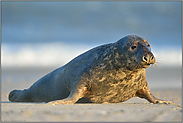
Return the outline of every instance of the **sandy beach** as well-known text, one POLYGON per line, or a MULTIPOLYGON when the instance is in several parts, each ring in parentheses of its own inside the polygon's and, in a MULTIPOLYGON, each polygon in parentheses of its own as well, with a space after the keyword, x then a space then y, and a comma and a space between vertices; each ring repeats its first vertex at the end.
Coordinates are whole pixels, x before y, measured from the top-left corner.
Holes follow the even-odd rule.
POLYGON ((11 103, 7 101, 2 101, 1 108, 1 114, 2 122, 10 122, 14 121, 19 122, 41 122, 52 121, 56 122, 71 121, 99 121, 113 121, 122 122, 126 121, 137 122, 148 122, 146 121, 155 122, 181 122, 182 111, 181 102, 181 96, 180 89, 170 89, 166 90, 157 90, 153 91, 154 95, 160 98, 172 101, 176 103, 167 105, 163 104, 149 104, 146 100, 137 98, 133 98, 124 103, 112 104, 94 104, 88 103, 84 104, 64 105, 56 105, 54 106, 50 104, 38 103, 11 103))
MULTIPOLYGON (((13 70, 9 71, 3 70, 2 79, 1 109, 1 121, 4 122, 60 122, 69 121, 73 122, 90 121, 94 122, 95 121, 100 122, 104 121, 117 122, 125 122, 129 121, 134 122, 148 122, 146 121, 155 122, 182 122, 182 93, 181 86, 177 86, 181 84, 181 77, 179 73, 179 69, 174 71, 171 69, 180 79, 176 80, 177 76, 175 77, 171 77, 172 73, 170 72, 166 74, 169 78, 170 81, 172 81, 171 78, 175 80, 174 82, 176 86, 175 87, 167 86, 172 84, 166 84, 167 81, 162 82, 161 84, 158 82, 153 82, 154 79, 158 79, 148 75, 152 74, 155 75, 156 71, 149 71, 147 74, 149 81, 150 87, 153 94, 158 98, 165 100, 173 101, 176 104, 151 104, 145 100, 137 97, 132 98, 126 102, 114 104, 105 104, 79 103, 71 105, 54 105, 43 103, 13 103, 8 101, 8 93, 13 89, 22 89, 27 88, 34 83, 34 81, 43 75, 50 72, 50 70, 46 70, 41 72, 37 71, 36 73, 27 70, 22 72, 19 69, 19 73, 13 70), (159 87, 158 83, 161 85, 159 87)), ((157 71, 163 72, 163 69, 157 71)), ((164 78, 158 78, 162 81, 164 78)))
MULTIPOLYGON (((117 122, 183 122, 182 115, 182 87, 182 73, 182 13, 182 1, 179 0, 153 1, 64 1, 57 0, 51 1, 30 1, 1 0, 1 61, 1 113, 0 122, 17 122, 15 123, 27 122, 117 122), (31 89, 38 93, 32 93, 30 100, 34 100, 34 94, 44 98, 46 97, 55 99, 58 95, 63 98, 62 91, 65 95, 69 94, 65 90, 70 90, 70 82, 79 89, 80 93, 86 82, 88 90, 83 93, 92 97, 89 92, 95 93, 97 95, 106 95, 111 97, 120 95, 120 90, 125 91, 121 97, 126 97, 132 93, 131 89, 135 89, 140 90, 143 85, 135 82, 144 79, 144 73, 137 72, 135 68, 145 67, 151 64, 146 70, 146 76, 149 88, 155 97, 166 101, 172 101, 172 104, 152 104, 143 98, 134 97, 124 102, 110 104, 106 103, 102 104, 86 103, 77 103, 70 105, 55 105, 46 103, 26 102, 10 102, 7 97, 12 90, 22 90, 27 89, 44 76, 58 68, 68 63, 76 57, 75 61, 60 71, 54 72, 58 74, 50 74, 53 78, 42 81, 41 85, 36 84, 42 88, 31 89), (102 75, 109 74, 108 70, 115 71, 108 77, 102 75), (126 66, 123 72, 116 70, 126 66), (130 75, 128 69, 136 72, 130 75), (70 68, 74 68, 72 72, 67 72, 70 68), (123 76, 126 81, 121 81, 123 76), (137 73, 142 74, 135 77, 137 73), (117 79, 113 81, 112 76, 117 79), (127 38, 130 34, 132 38, 127 38), (141 37, 145 38, 143 42, 141 37), (66 73, 61 75, 62 71, 66 73), (92 78, 92 81, 86 81, 92 78), (43 95, 38 92, 42 91, 43 95), (83 75, 81 79, 79 75, 83 75), (58 83, 62 81, 62 85, 58 83), (102 45, 102 48, 97 47, 102 45), (102 72, 101 68, 105 69, 102 72)), ((75 97, 70 99, 76 99, 75 97)))

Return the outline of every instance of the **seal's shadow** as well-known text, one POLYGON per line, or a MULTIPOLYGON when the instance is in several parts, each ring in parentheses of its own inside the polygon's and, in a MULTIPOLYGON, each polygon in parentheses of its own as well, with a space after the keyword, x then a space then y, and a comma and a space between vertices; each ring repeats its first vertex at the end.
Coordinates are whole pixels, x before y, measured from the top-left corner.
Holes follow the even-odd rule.
POLYGON ((86 99, 87 98, 82 97, 84 98, 80 98, 76 103, 78 104, 79 103, 83 103, 81 104, 86 103, 94 103, 92 102, 91 101, 86 99))

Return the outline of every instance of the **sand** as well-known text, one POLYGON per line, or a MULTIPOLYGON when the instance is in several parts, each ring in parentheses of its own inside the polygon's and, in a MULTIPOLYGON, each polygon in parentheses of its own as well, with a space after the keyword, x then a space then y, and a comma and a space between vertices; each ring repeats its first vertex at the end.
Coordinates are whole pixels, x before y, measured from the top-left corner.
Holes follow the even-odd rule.
POLYGON ((182 116, 181 93, 181 89, 157 89, 152 91, 157 97, 161 98, 175 102, 175 104, 149 104, 146 100, 136 97, 129 100, 123 103, 111 104, 96 104, 88 103, 82 104, 84 103, 69 105, 55 105, 43 103, 14 103, 7 101, 2 101, 1 106, 1 121, 4 122, 13 122, 11 121, 18 122, 60 122, 69 121, 73 122, 86 121, 92 121, 92 122, 96 121, 98 122, 103 121, 107 122, 108 121, 127 122, 125 121, 138 122, 148 122, 146 121, 155 122, 182 122, 182 116))
POLYGON ((102 122, 115 122, 125 122, 129 121, 134 122, 148 122, 146 121, 155 122, 182 122, 182 102, 181 79, 181 68, 175 69, 169 68, 161 69, 149 69, 147 72, 147 77, 150 88, 154 96, 161 99, 166 100, 172 101, 176 104, 167 104, 169 105, 161 104, 151 104, 144 99, 141 99, 137 97, 131 99, 127 101, 122 103, 112 104, 93 104, 91 103, 67 105, 55 105, 43 103, 13 103, 8 101, 8 95, 11 90, 16 89, 23 89, 27 88, 31 85, 38 79, 53 70, 42 70, 36 69, 32 70, 28 69, 20 70, 22 69, 8 70, 2 69, 1 98, 1 121, 4 122, 61 122, 68 121, 75 122, 88 121, 95 122, 93 121, 102 122))

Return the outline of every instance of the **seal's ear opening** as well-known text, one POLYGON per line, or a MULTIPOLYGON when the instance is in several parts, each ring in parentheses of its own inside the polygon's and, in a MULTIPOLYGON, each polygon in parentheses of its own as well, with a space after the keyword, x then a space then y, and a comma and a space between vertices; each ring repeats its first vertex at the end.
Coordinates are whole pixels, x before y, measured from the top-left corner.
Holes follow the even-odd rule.
POLYGON ((135 45, 134 45, 130 47, 132 48, 130 49, 134 50, 138 47, 135 45))

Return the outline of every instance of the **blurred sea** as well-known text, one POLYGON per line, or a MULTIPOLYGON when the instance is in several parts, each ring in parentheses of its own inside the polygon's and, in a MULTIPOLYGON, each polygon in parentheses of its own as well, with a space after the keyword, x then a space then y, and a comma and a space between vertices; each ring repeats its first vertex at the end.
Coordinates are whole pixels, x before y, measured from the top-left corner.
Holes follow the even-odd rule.
POLYGON ((12 67, 41 66, 45 67, 50 66, 56 66, 63 65, 76 56, 93 47, 104 44, 114 42, 127 35, 134 34, 147 38, 150 42, 152 50, 162 65, 168 65, 179 66, 181 65, 182 51, 181 28, 181 2, 126 2, 122 1, 110 2, 103 2, 95 1, 91 2, 87 1, 83 2, 23 2, 17 2, 3 1, 1 5, 2 11, 2 28, 1 49, 2 67, 12 67))
POLYGON ((157 64, 147 69, 147 78, 152 78, 150 81, 156 80, 155 84, 150 84, 155 87, 162 87, 166 82, 169 88, 173 86, 180 87, 181 85, 182 49, 181 22, 181 1, 169 2, 150 2, 146 1, 128 2, 122 1, 108 2, 96 1, 64 2, 60 1, 50 2, 41 1, 27 2, 17 1, 19 2, 5 1, 1 1, 1 71, 1 80, 3 84, 2 86, 6 86, 8 90, 7 91, 16 87, 15 83, 19 84, 19 88, 21 83, 26 83, 24 87, 31 86, 27 83, 32 83, 47 73, 67 63, 75 57, 84 52, 94 47, 104 44, 114 42, 127 35, 132 34, 139 35, 149 40, 152 50, 157 60, 157 64), (160 81, 165 83, 159 83, 160 81))

